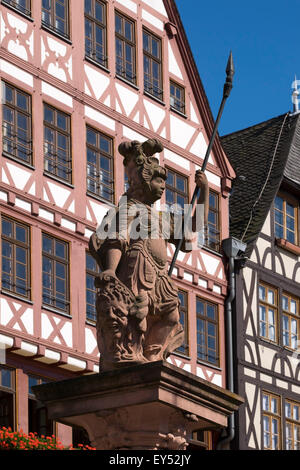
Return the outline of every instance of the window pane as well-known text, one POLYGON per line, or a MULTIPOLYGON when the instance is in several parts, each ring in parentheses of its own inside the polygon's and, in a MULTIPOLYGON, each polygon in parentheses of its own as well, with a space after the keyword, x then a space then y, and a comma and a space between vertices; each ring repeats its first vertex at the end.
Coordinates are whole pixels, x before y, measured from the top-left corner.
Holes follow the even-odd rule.
POLYGON ((125 20, 125 36, 128 40, 132 41, 133 37, 132 32, 132 24, 129 22, 125 20))
POLYGON ((103 23, 104 18, 103 11, 103 7, 100 3, 96 1, 95 4, 95 15, 96 19, 103 23))
POLYGON ((283 199, 278 196, 276 196, 275 201, 275 208, 281 210, 279 211, 283 211, 283 199))
POLYGON ((271 412, 277 414, 278 410, 277 406, 278 404, 278 400, 276 398, 272 398, 271 401, 271 412))
POLYGON ((122 21, 120 16, 116 14, 115 19, 115 29, 117 33, 122 34, 122 21))
POLYGON ((291 313, 296 314, 297 312, 297 302, 295 300, 291 299, 290 305, 291 303, 291 310, 290 308, 291 313))
POLYGON ((6 369, 2 368, 4 369, 1 369, 1 385, 8 388, 12 388, 12 373, 10 370, 6 369))
POLYGON ((268 290, 268 303, 273 304, 271 305, 275 305, 275 295, 274 291, 273 291, 269 289, 268 290))
POLYGON ((289 306, 288 297, 287 297, 283 295, 282 298, 282 307, 283 309, 288 311, 289 310, 289 306))
POLYGON ((87 128, 87 142, 92 145, 95 146, 96 146, 96 137, 97 135, 95 131, 90 128, 87 128))
POLYGON ((48 253, 52 253, 52 239, 46 236, 43 236, 43 251, 48 253))
POLYGON ((17 106, 22 109, 27 110, 27 105, 28 97, 26 96, 22 93, 18 91, 17 92, 17 106))
POLYGON ((85 13, 90 14, 92 13, 92 0, 85 0, 85 13))
POLYGON ((2 219, 2 233, 7 236, 10 237, 12 237, 12 223, 9 221, 5 219, 2 219))
POLYGON ((290 205, 287 201, 286 206, 286 211, 287 215, 293 217, 295 216, 294 211, 295 211, 294 206, 290 205))
POLYGON ((284 230, 283 226, 275 225, 275 236, 278 238, 284 238, 284 230))
POLYGON ((268 395, 263 395, 263 410, 268 411, 269 409, 269 399, 268 395))
POLYGON ((280 224, 278 225, 283 225, 284 223, 284 217, 282 212, 276 211, 275 212, 275 223, 280 224))
POLYGON ((290 416, 291 418, 291 404, 288 402, 286 402, 285 405, 285 416, 289 418, 290 416))
POLYGON ((66 245, 62 242, 56 240, 55 247, 55 252, 56 256, 64 259, 66 256, 66 245))

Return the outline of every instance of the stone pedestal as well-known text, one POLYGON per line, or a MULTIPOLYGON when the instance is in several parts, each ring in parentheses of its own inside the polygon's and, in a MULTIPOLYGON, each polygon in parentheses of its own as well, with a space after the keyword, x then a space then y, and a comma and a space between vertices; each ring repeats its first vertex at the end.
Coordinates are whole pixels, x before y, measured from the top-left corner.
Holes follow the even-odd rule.
POLYGON ((64 424, 81 426, 88 432, 92 445, 99 450, 155 450, 159 449, 184 450, 188 445, 187 440, 190 433, 195 430, 212 430, 226 427, 228 417, 244 402, 241 397, 167 363, 159 361, 106 372, 33 387, 36 397, 48 407, 48 417, 64 424))

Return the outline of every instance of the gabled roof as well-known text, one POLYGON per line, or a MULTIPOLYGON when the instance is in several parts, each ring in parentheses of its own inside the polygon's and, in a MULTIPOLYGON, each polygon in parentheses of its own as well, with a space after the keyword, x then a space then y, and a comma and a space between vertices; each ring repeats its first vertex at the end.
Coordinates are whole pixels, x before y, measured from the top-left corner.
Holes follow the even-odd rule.
MULTIPOLYGON (((177 33, 175 37, 182 59, 186 69, 198 108, 200 112, 208 139, 211 137, 214 124, 214 120, 206 94, 196 65, 180 16, 175 0, 163 0, 170 22, 176 26, 177 33)), ((218 165, 224 177, 234 178, 234 173, 227 157, 224 152, 221 144, 219 135, 217 134, 214 144, 213 149, 218 165)))
POLYGON ((222 137, 221 141, 224 149, 236 173, 236 177, 230 197, 230 234, 235 237, 247 243, 246 255, 249 256, 266 218, 283 178, 291 181, 300 187, 300 133, 299 114, 293 115, 287 113, 253 126, 222 137))

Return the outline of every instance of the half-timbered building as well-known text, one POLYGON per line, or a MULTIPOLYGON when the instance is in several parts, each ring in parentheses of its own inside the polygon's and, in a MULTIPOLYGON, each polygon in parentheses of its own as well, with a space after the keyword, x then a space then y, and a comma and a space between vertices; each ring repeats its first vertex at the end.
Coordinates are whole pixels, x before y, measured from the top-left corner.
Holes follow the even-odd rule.
POLYGON ((240 408, 236 425, 234 448, 243 449, 300 449, 299 329, 300 325, 300 257, 299 234, 300 166, 300 130, 299 113, 288 113, 223 137, 222 144, 236 172, 236 177, 230 199, 230 234, 247 244, 245 256, 236 261, 236 287, 234 332, 235 340, 235 390, 246 398, 246 403, 240 408))
MULTIPOLYGON (((1 121, 2 125, 0 176, 1 245, 0 342, 2 346, 0 383, 0 424, 48 434, 51 427, 31 392, 31 386, 41 382, 98 372, 99 353, 95 333, 95 295, 94 278, 98 270, 87 250, 89 237, 109 208, 117 204, 126 184, 122 160, 116 150, 123 140, 159 138, 165 147, 160 160, 168 169, 167 189, 162 203, 187 203, 194 189, 194 175, 203 160, 213 126, 213 118, 174 0, 1 0, 0 20, 1 121)), ((225 388, 224 301, 227 290, 224 258, 220 252, 221 240, 228 237, 228 197, 234 173, 217 138, 207 167, 210 195, 209 227, 206 245, 190 254, 180 253, 174 272, 181 301, 181 320, 185 330, 185 344, 169 359, 173 364, 225 388)), ((57 433, 67 442, 71 440, 70 429, 58 425, 57 433)), ((208 435, 199 437, 209 448, 208 435)), ((174 250, 170 245, 169 253, 170 261, 174 250)))

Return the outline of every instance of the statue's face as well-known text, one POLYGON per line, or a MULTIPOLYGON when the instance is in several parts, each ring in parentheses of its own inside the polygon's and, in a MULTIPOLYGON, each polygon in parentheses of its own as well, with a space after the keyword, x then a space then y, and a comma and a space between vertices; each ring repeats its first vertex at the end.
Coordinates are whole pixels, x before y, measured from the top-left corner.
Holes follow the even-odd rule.
POLYGON ((155 202, 155 201, 160 199, 162 196, 165 189, 166 184, 164 179, 158 175, 151 180, 150 186, 151 196, 152 201, 150 202, 155 202))

